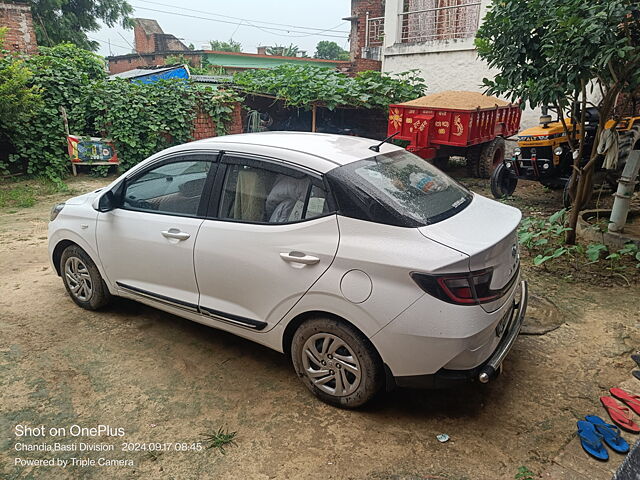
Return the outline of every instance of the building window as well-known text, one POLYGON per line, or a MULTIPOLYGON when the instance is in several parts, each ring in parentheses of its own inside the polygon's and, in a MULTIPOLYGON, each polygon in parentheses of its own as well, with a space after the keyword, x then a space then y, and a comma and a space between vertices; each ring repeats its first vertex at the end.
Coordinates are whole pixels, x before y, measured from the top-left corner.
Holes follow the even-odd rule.
POLYGON ((401 15, 401 43, 409 43, 474 38, 478 28, 480 12, 480 2, 476 0, 403 0, 403 11, 401 15))

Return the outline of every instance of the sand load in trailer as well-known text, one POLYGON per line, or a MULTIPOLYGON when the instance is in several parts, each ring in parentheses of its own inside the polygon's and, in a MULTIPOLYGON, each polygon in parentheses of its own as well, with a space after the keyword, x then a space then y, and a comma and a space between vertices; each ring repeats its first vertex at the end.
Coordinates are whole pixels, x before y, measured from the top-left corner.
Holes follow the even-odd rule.
POLYGON ((494 168, 503 161, 505 150, 505 138, 518 133, 521 111, 518 105, 476 92, 458 91, 445 91, 419 98, 405 103, 390 105, 388 127, 388 135, 400 132, 394 139, 409 141, 407 149, 428 160, 433 160, 436 165, 442 165, 451 156, 466 157, 470 175, 485 178, 489 178, 494 168))

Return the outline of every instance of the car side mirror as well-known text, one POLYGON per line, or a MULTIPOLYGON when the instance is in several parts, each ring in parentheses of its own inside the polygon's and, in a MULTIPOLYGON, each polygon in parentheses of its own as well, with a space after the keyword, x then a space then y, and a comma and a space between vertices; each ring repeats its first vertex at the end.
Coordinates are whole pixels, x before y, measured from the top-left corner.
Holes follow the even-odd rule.
POLYGON ((104 194, 100 197, 97 210, 101 212, 108 212, 115 209, 117 207, 116 202, 115 196, 113 191, 109 190, 104 194))

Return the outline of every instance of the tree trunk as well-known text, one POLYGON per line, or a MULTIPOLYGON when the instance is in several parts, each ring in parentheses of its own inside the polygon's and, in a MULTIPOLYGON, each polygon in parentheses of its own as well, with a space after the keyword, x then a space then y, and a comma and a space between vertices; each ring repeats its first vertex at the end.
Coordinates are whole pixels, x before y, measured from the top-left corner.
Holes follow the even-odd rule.
MULTIPOLYGON (((602 101, 598 110, 600 118, 589 160, 583 168, 579 167, 582 154, 574 162, 574 170, 570 181, 578 180, 574 195, 572 208, 570 213, 568 229, 565 240, 567 244, 572 245, 576 243, 576 229, 581 206, 584 199, 587 198, 589 190, 593 188, 593 173, 598 155, 597 150, 601 135, 607 121, 613 110, 619 89, 610 89, 606 94, 602 101)), ((583 84, 583 106, 581 126, 582 136, 580 142, 580 154, 583 150, 585 133, 584 110, 585 108, 586 92, 583 84)))

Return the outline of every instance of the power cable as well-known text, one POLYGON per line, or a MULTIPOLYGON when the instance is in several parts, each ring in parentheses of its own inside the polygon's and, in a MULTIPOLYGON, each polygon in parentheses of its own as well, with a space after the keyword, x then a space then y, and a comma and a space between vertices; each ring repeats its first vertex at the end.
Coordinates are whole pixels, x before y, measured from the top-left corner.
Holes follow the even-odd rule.
MULTIPOLYGON (((316 30, 324 32, 329 30, 315 27, 306 27, 298 25, 285 24, 255 20, 245 19, 244 18, 218 14, 200 10, 186 8, 164 3, 156 2, 149 0, 137 0, 142 2, 157 5, 174 8, 179 8, 182 10, 214 16, 225 18, 228 18, 245 22, 249 22, 253 24, 262 24, 291 27, 306 30, 316 30)), ((346 31, 336 31, 336 33, 350 33, 346 31)), ((332 30, 338 27, 332 27, 332 30)))
MULTIPOLYGON (((237 25, 237 22, 226 21, 181 13, 172 12, 144 7, 134 6, 134 8, 183 17, 204 20, 208 20, 213 22, 237 25)), ((274 34, 273 32, 269 32, 268 30, 283 31, 304 34, 299 36, 286 35, 293 38, 300 37, 304 37, 308 36, 321 35, 322 31, 310 34, 307 32, 271 27, 260 27, 256 25, 252 25, 251 23, 246 23, 246 25, 262 30, 268 33, 274 34)), ((335 35, 325 34, 321 36, 336 38, 347 38, 343 35, 335 35)), ((328 29, 324 31, 330 31, 333 29, 328 29)))

